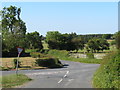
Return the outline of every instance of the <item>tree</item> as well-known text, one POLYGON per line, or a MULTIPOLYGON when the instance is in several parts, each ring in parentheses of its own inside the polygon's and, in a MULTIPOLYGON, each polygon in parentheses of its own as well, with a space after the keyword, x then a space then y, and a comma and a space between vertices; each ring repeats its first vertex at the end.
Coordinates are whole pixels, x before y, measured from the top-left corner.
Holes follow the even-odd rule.
POLYGON ((76 47, 74 47, 77 53, 80 48, 81 50, 84 49, 84 42, 81 38, 77 37, 72 39, 72 43, 74 43, 74 46, 76 47))
POLYGON ((36 30, 35 32, 29 33, 27 33, 26 38, 27 43, 27 47, 29 47, 29 49, 39 49, 39 50, 43 49, 42 42, 41 43, 42 37, 36 30))
POLYGON ((68 33, 62 34, 57 31, 51 31, 47 32, 46 38, 46 42, 48 43, 50 49, 66 50, 68 51, 73 50, 77 49, 75 50, 82 49, 83 45, 82 47, 82 44, 80 44, 81 40, 76 39, 78 40, 72 38, 75 38, 77 36, 76 33, 74 33, 66 34, 68 33))
POLYGON ((106 40, 102 39, 93 38, 95 39, 90 39, 87 44, 87 49, 90 49, 92 53, 93 52, 99 51, 98 52, 101 50, 103 51, 104 50, 108 50, 109 48, 109 44, 106 40))
POLYGON ((60 49, 61 37, 61 33, 60 33, 57 31, 49 31, 48 33, 47 31, 46 40, 47 44, 48 42, 48 47, 51 49, 60 49))
POLYGON ((2 50, 4 55, 4 52, 8 52, 9 54, 14 53, 13 55, 18 52, 17 51, 16 47, 19 46, 24 47, 26 46, 25 43, 26 26, 24 22, 22 21, 20 17, 21 9, 14 6, 11 6, 7 8, 5 6, 3 9, 1 12, 2 12, 2 21, 1 19, 2 23, 2 48, 3 46, 2 50))
POLYGON ((109 50, 109 43, 106 41, 108 40, 100 39, 100 50, 103 50, 101 51, 105 50, 109 50))
POLYGON ((102 37, 104 39, 112 39, 110 38, 114 35, 110 34, 103 34, 102 37))

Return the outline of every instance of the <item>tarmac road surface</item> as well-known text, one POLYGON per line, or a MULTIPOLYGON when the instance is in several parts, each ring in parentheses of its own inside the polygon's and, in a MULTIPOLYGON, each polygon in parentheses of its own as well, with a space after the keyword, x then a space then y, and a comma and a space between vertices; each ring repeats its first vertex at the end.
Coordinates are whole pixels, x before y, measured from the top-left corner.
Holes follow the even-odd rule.
MULTIPOLYGON (((62 63, 67 65, 64 68, 50 69, 31 70, 19 70, 19 73, 21 73, 25 74, 29 77, 33 79, 33 80, 23 85, 18 87, 19 88, 92 88, 92 79, 93 75, 96 70, 100 65, 98 64, 88 64, 76 62, 67 61, 61 60, 62 63)), ((15 73, 15 71, 4 71, 3 70, 2 75, 6 75, 15 73)))

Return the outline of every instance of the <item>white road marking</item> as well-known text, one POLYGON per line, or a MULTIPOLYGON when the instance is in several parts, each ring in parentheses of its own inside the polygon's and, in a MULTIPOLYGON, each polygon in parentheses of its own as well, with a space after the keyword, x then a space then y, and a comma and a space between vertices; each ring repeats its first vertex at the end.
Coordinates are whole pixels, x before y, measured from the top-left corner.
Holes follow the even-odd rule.
POLYGON ((58 83, 62 82, 63 79, 60 79, 60 81, 58 83))
POLYGON ((64 79, 66 76, 68 75, 64 75, 64 79))
POLYGON ((69 72, 68 70, 66 74, 70 73, 69 72))
POLYGON ((68 76, 66 75, 70 72, 68 70, 65 75, 64 74, 63 78, 59 79, 61 80, 57 82, 60 83, 64 80, 62 79, 68 76))

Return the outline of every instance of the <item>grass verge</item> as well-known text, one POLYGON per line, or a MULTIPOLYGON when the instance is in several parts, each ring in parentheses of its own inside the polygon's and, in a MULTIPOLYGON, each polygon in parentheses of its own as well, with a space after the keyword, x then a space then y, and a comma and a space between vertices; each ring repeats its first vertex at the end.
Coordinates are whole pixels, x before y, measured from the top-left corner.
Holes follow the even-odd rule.
POLYGON ((101 64, 101 65, 94 75, 93 80, 93 86, 96 88, 113 88, 113 90, 120 90, 120 86, 119 88, 120 84, 120 81, 119 83, 120 79, 120 72, 119 74, 120 70, 120 50, 119 52, 115 52, 111 53, 104 58, 102 63, 101 64))
POLYGON ((17 74, 11 74, 13 75, 9 75, 0 77, 1 85, 2 83, 2 88, 9 88, 21 85, 27 82, 33 80, 31 79, 25 75, 21 74, 15 75, 17 74))
POLYGON ((53 56, 62 60, 75 61, 76 62, 87 63, 91 63, 100 64, 101 63, 101 59, 97 59, 93 58, 95 59, 89 58, 78 58, 70 57, 68 52, 64 50, 51 50, 47 53, 52 56, 53 56))

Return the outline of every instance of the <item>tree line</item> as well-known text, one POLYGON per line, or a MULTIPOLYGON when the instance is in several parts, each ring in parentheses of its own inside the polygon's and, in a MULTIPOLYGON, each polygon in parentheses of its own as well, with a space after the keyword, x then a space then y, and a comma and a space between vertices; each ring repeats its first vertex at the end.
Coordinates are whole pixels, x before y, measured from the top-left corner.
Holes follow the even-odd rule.
POLYGON ((81 36, 74 33, 66 34, 68 33, 64 34, 59 33, 61 32, 55 31, 51 31, 47 32, 46 38, 46 42, 47 42, 50 49, 66 50, 68 51, 75 50, 76 50, 76 53, 80 48, 81 50, 86 49, 87 52, 99 52, 101 49, 101 51, 106 50, 110 49, 109 48, 109 44, 106 39, 102 38, 92 37, 92 40, 90 37, 86 43, 86 37, 81 37, 81 36))
MULTIPOLYGON (((1 23, 2 29, 1 27, 2 33, 2 35, 0 34, 1 37, 0 38, 2 42, 2 55, 5 56, 17 56, 17 51, 16 47, 23 47, 24 49, 23 53, 25 50, 26 49, 38 49, 39 51, 43 50, 42 40, 44 40, 48 45, 49 49, 67 50, 68 51, 74 50, 78 51, 80 49, 86 49, 87 52, 96 52, 102 50, 102 51, 105 50, 109 49, 109 44, 107 41, 107 39, 114 39, 114 35, 112 34, 96 34, 82 35, 78 35, 75 33, 67 33, 63 34, 58 31, 51 31, 47 32, 46 37, 43 37, 39 32, 35 31, 36 32, 27 33, 26 30, 27 30, 25 22, 21 19, 20 14, 21 16, 21 8, 18 8, 14 6, 9 6, 11 7, 4 7, 2 11, 0 11, 2 17, 1 18, 1 23)), ((117 33, 115 37, 119 37, 119 34, 118 36, 117 33)), ((118 41, 119 41, 119 39, 115 39, 118 41)), ((120 43, 116 44, 119 45, 119 44, 120 43)))

